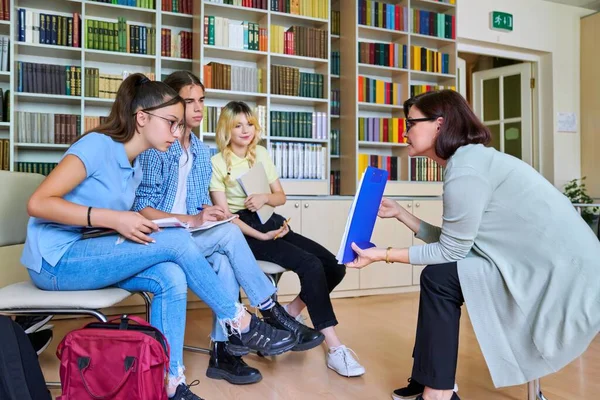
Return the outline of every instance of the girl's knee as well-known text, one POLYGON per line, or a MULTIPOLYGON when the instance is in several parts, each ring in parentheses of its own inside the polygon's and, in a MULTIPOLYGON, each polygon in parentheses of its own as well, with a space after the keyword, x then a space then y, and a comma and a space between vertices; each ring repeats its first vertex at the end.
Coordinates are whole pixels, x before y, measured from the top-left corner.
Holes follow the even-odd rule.
POLYGON ((158 265, 156 278, 160 285, 162 292, 170 292, 173 294, 187 294, 188 288, 186 275, 179 265, 170 262, 166 262, 158 265))

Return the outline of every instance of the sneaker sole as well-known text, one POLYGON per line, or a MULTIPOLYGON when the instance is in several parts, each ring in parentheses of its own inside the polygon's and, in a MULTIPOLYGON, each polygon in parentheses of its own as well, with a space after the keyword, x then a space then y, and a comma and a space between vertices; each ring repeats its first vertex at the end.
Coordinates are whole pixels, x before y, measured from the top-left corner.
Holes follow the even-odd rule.
POLYGON ((28 334, 32 333, 36 331, 41 327, 44 326, 47 322, 51 320, 53 316, 51 315, 48 316, 42 320, 31 326, 24 331, 27 335, 28 334))
POLYGON ((335 372, 339 375, 343 377, 353 378, 355 377, 359 377, 365 374, 366 371, 361 372, 360 374, 356 374, 350 375, 340 373, 339 371, 327 364, 327 367, 335 372))
POLYGON ((322 335, 318 338, 310 342, 296 344, 292 349, 292 351, 296 352, 309 350, 318 346, 325 340, 325 337, 326 336, 322 335))
MULTIPOLYGON (((251 349, 245 346, 238 345, 234 345, 228 342, 226 346, 226 349, 228 353, 234 356, 244 356, 250 353, 251 349)), ((264 356, 274 356, 282 354, 293 349, 297 344, 297 339, 293 342, 292 342, 286 346, 278 349, 273 349, 270 351, 258 351, 264 356)))
POLYGON ((207 370, 206 375, 208 378, 220 380, 221 379, 235 385, 240 385, 251 384, 256 383, 262 380, 262 375, 252 376, 237 376, 217 368, 213 368, 209 367, 207 370))
POLYGON ((42 346, 38 351, 37 349, 36 353, 38 356, 44 351, 48 348, 49 344, 51 343, 53 338, 51 336, 50 339, 46 342, 44 346, 42 346))
MULTIPOLYGON (((418 396, 422 395, 422 393, 414 394, 416 395, 406 396, 402 396, 396 395, 392 393, 392 399, 397 400, 416 400, 418 396)), ((458 392, 458 385, 455 383, 453 390, 455 393, 458 392)))

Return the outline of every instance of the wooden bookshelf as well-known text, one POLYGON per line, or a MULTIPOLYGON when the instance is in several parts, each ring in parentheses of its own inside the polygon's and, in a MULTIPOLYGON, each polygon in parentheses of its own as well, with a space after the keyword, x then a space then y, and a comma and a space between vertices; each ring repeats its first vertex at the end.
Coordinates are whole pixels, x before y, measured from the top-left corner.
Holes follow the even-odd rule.
POLYGON ((341 117, 339 121, 342 136, 340 145, 341 149, 340 161, 341 177, 341 195, 355 195, 360 179, 358 154, 367 154, 380 156, 397 157, 400 167, 397 181, 389 181, 386 187, 386 195, 419 196, 437 196, 442 194, 442 182, 424 182, 411 179, 411 158, 399 132, 399 142, 393 143, 374 141, 359 140, 359 118, 404 118, 403 102, 410 97, 411 85, 430 85, 456 87, 456 68, 457 48, 455 40, 413 32, 413 10, 421 10, 454 16, 456 25, 456 5, 429 0, 384 0, 382 3, 404 7, 407 14, 402 29, 398 30, 358 23, 361 1, 352 0, 341 10, 341 33, 338 41, 341 52, 341 71, 340 76, 341 98, 341 117), (358 42, 397 44, 406 47, 406 66, 373 65, 360 60, 358 42), (358 81, 360 76, 401 85, 401 100, 395 104, 370 103, 365 101, 359 101, 358 81), (412 46, 420 46, 447 54, 447 71, 441 72, 416 71, 412 67, 412 46))

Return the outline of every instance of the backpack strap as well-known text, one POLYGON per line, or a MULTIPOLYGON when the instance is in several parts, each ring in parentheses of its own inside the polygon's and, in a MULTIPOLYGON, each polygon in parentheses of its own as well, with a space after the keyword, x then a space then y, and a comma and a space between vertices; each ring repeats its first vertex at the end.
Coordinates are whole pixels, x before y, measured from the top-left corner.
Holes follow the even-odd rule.
POLYGON ((25 373, 21 357, 19 344, 17 340, 17 329, 21 330, 20 334, 25 335, 21 327, 16 324, 8 317, 4 316, 0 316, 0 335, 3 339, 0 343, 0 384, 4 389, 10 400, 32 400, 28 387, 28 383, 25 377, 25 373))

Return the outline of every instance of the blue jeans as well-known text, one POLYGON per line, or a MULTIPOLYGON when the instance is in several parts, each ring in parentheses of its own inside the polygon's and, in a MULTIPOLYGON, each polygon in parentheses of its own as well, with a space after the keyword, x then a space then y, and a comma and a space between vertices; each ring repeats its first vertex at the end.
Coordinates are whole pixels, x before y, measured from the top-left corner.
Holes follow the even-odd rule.
POLYGON ((239 317, 243 310, 237 299, 224 289, 220 280, 188 232, 179 228, 170 228, 151 234, 157 243, 143 245, 128 241, 116 245, 117 235, 108 236, 78 241, 68 250, 54 268, 44 261, 40 274, 29 270, 31 278, 35 285, 44 290, 91 290, 114 286, 130 291, 140 291, 151 292, 154 296, 150 323, 161 331, 166 337, 171 349, 169 372, 172 377, 179 377, 183 375, 183 351, 188 287, 214 311, 222 324, 230 322, 239 317))
MULTIPOLYGON (((266 300, 274 294, 276 290, 258 265, 251 251, 241 230, 233 223, 225 223, 204 231, 198 231, 193 234, 194 240, 215 271, 222 284, 222 288, 232 298, 239 298, 240 285, 248 297, 251 305, 255 307, 266 300)), ((227 336, 220 327, 216 314, 213 311, 213 329, 211 335, 212 341, 227 341, 227 336)))

